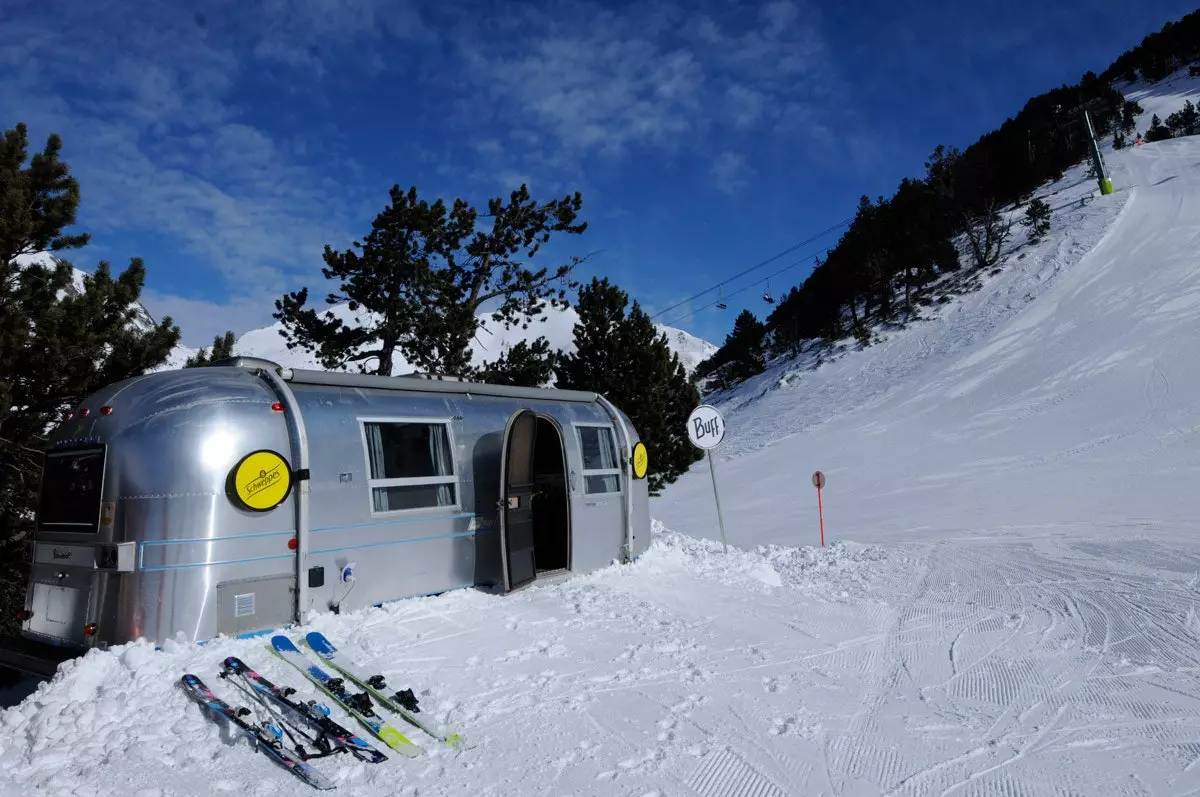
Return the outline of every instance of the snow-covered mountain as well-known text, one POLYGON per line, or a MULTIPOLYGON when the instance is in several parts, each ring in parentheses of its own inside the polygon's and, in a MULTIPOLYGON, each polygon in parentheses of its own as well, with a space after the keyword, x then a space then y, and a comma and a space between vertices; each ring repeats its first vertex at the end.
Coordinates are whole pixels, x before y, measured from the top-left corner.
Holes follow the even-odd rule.
MULTIPOLYGON (((17 256, 16 262, 20 267, 39 266, 52 269, 56 266, 54 255, 48 252, 42 252, 37 254, 17 256)), ((132 321, 132 326, 143 331, 151 331, 155 326, 155 320, 141 303, 135 303, 134 307, 135 315, 132 321)), ((59 294, 60 298, 66 295, 76 296, 82 293, 85 285, 84 280, 87 275, 85 271, 73 266, 73 279, 71 284, 59 294)), ((70 261, 74 253, 70 251, 63 253, 63 258, 70 261)), ((113 269, 113 278, 119 275, 119 269, 113 269)))
MULTIPOLYGON (((492 321, 489 313, 480 313, 485 325, 472 345, 474 363, 480 364, 493 359, 521 340, 531 341, 544 335, 555 350, 574 351, 573 328, 579 317, 573 306, 560 310, 548 309, 526 329, 518 326, 508 330, 492 321)), ((281 334, 282 324, 273 325, 248 331, 236 339, 234 354, 264 358, 289 367, 319 369, 323 368, 312 355, 302 350, 289 350, 281 334)), ((683 330, 658 324, 657 328, 667 336, 668 344, 689 373, 701 362, 717 350, 716 346, 683 330)), ((172 351, 167 360, 158 370, 169 370, 183 367, 187 359, 197 353, 197 348, 179 345, 172 351)), ((54 267, 54 257, 47 252, 18 258, 20 265, 39 265, 50 268, 54 267)), ((155 326, 155 320, 139 302, 135 307, 134 325, 147 331, 155 326)), ((74 267, 74 280, 64 293, 82 293, 86 272, 74 267)), ((356 314, 343 304, 331 308, 334 313, 348 323, 354 323, 356 314)), ((396 357, 393 375, 407 374, 414 370, 400 357, 396 357)))
MULTIPOLYGON (((485 325, 477 335, 472 346, 473 362, 478 365, 495 358, 520 341, 546 337, 554 350, 574 351, 573 328, 578 319, 576 309, 570 307, 559 310, 549 308, 525 330, 518 325, 508 330, 491 320, 489 312, 479 314, 485 325)), ((236 339, 234 354, 261 357, 289 367, 319 369, 323 368, 310 353, 299 349, 289 350, 281 333, 282 325, 277 324, 247 332, 236 339)), ((681 329, 657 325, 659 330, 667 336, 668 343, 689 373, 702 361, 714 353, 718 347, 681 329)), ((187 358, 195 354, 196 349, 180 346, 172 354, 164 368, 181 368, 187 358)), ((331 310, 346 323, 356 323, 356 316, 345 304, 336 306, 331 310)), ((393 375, 407 374, 414 370, 403 358, 397 357, 393 367, 393 375)))
MULTIPOLYGON (((640 561, 502 597, 467 590, 339 615, 312 615, 292 636, 317 629, 398 688, 414 688, 426 717, 465 734, 473 746, 457 755, 428 742, 428 755, 371 765, 334 758, 314 761, 348 795, 512 794, 755 795, 1180 795, 1200 792, 1196 737, 1200 706, 1200 553, 1197 491, 1200 469, 1200 136, 1106 152, 1117 193, 1103 198, 1082 164, 1039 192, 1053 207, 1052 232, 1038 244, 1018 240, 999 270, 978 275, 979 286, 871 347, 823 361, 783 361, 720 400, 730 428, 715 469, 731 551, 722 553, 709 472, 703 462, 652 504, 656 539, 640 561), (809 477, 822 469, 826 548, 818 547, 818 498, 809 477)), ((204 716, 175 686, 182 672, 195 672, 223 695, 237 695, 216 676, 221 658, 234 654, 306 699, 324 699, 259 641, 222 638, 205 645, 134 643, 71 662, 23 703, 0 714, 0 794, 298 794, 296 779, 204 716)), ((1200 82, 1180 77, 1128 94, 1161 118, 1200 93, 1200 82)), ((346 727, 362 728, 336 707, 333 713, 346 727)))

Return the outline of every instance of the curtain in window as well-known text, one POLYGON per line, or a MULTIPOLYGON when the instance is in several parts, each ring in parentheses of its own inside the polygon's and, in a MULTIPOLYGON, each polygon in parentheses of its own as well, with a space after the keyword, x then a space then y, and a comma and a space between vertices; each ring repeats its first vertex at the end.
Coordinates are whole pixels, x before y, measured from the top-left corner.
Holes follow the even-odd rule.
MULTIPOLYGON (((366 434, 370 468, 369 477, 373 479, 386 477, 385 458, 382 435, 382 427, 378 424, 366 424, 365 430, 366 434)), ((377 488, 372 491, 373 495, 374 508, 375 512, 389 511, 388 493, 386 489, 377 488)))
POLYGON ((613 439, 610 430, 603 428, 599 428, 596 430, 598 438, 600 461, 598 469, 617 469, 617 465, 615 457, 613 439))
MULTIPOLYGON (((453 473, 452 466, 452 460, 448 437, 444 426, 440 425, 429 425, 429 441, 430 453, 435 475, 442 476, 449 476, 453 473)), ((442 506, 448 506, 454 504, 452 485, 448 484, 437 485, 437 505, 442 506)))

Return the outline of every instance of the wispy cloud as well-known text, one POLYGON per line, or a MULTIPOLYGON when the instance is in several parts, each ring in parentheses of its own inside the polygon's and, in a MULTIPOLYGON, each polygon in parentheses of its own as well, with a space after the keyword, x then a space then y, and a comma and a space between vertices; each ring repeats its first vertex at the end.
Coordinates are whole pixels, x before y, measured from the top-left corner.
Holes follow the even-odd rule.
MULTIPOLYGON (((329 170, 312 164, 321 130, 284 136, 244 121, 247 109, 235 90, 257 59, 275 57, 253 43, 268 42, 306 54, 306 36, 338 42, 337 34, 354 35, 345 19, 371 29, 373 20, 337 14, 349 4, 325 2, 291 15, 280 5, 281 28, 264 21, 247 40, 229 36, 238 13, 233 7, 207 14, 175 14, 157 7, 105 6, 105 12, 74 14, 51 21, 34 18, 0 20, 0 68, 7 76, 0 84, 0 107, 13 108, 31 128, 32 145, 39 148, 50 131, 64 136, 64 154, 82 185, 80 221, 101 243, 124 233, 152 234, 172 241, 179 253, 219 270, 233 297, 221 312, 213 303, 174 298, 148 290, 146 303, 155 314, 188 318, 184 336, 190 343, 203 342, 232 321, 264 323, 264 303, 243 298, 264 289, 277 295, 317 269, 324 243, 344 244, 350 237, 351 215, 362 202, 362 188, 331 179, 329 170), (340 26, 315 14, 321 5, 343 22, 340 26)), ((87 248, 71 256, 87 269, 103 254, 117 262, 137 252, 93 254, 87 248)), ((321 146, 322 166, 347 164, 336 147, 321 146)), ((148 261, 148 268, 168 274, 177 264, 148 261)), ((391 21, 384 28, 409 28, 391 21)))
POLYGON ((777 0, 759 8, 670 1, 613 9, 583 0, 516 5, 420 6, 413 0, 312 0, 303 4, 222 0, 181 7, 116 0, 58 16, 37 7, 0 17, 0 105, 30 124, 36 147, 50 131, 63 134, 67 157, 82 185, 81 225, 96 233, 98 254, 80 253, 81 268, 104 256, 117 263, 136 253, 115 242, 132 233, 169 242, 149 268, 171 271, 185 261, 213 271, 208 295, 230 294, 228 303, 146 292, 151 312, 187 320, 186 341, 199 346, 225 328, 268 323, 271 297, 308 283, 321 296, 320 257, 323 245, 346 246, 382 205, 387 186, 424 178, 422 192, 497 196, 526 181, 541 196, 579 188, 593 201, 604 194, 594 184, 641 156, 707 176, 714 190, 734 192, 755 175, 760 143, 837 124, 839 83, 814 10, 799 0, 777 0), (387 151, 359 157, 353 132, 373 106, 344 111, 341 98, 350 89, 386 93, 397 85, 403 127, 386 131, 387 151))
MULTIPOLYGON (((591 3, 567 0, 549 6, 506 5, 501 20, 482 15, 464 24, 455 38, 476 90, 476 100, 462 105, 465 125, 478 122, 477 106, 492 109, 488 121, 514 130, 535 127, 543 137, 537 150, 543 159, 549 149, 574 162, 593 156, 608 164, 638 150, 664 154, 721 148, 720 138, 729 135, 775 135, 812 116, 840 114, 833 99, 839 85, 813 9, 788 0, 778 0, 747 16, 745 7, 723 7, 708 11, 670 3, 628 7, 618 13, 591 3)), ((510 147, 510 160, 530 164, 524 148, 510 147)))
POLYGON ((213 337, 231 329, 237 337, 248 331, 273 323, 271 316, 277 294, 256 290, 231 296, 222 301, 182 297, 148 288, 143 295, 143 302, 158 321, 168 317, 185 332, 183 343, 194 348, 211 345, 213 337))
POLYGON ((719 189, 724 192, 730 194, 735 193, 747 185, 748 177, 753 174, 753 170, 747 165, 746 156, 740 153, 726 151, 719 154, 712 164, 712 174, 719 189))

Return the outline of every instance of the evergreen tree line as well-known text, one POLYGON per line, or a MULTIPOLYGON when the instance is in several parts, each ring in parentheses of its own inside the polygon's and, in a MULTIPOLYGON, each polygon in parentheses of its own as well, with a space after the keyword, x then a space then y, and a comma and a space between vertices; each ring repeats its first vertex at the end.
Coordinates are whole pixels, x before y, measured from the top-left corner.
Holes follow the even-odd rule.
POLYGON ((1180 110, 1168 115, 1164 123, 1157 114, 1152 116, 1151 123, 1143 140, 1148 143, 1166 140, 1171 138, 1195 135, 1200 134, 1200 114, 1189 99, 1180 110))
MULTIPOLYGON (((539 204, 523 185, 506 200, 492 199, 482 214, 460 199, 448 207, 440 200, 430 203, 396 187, 366 238, 341 253, 326 245, 324 275, 338 287, 325 298, 328 305, 346 302, 365 322, 355 327, 308 306, 307 288, 281 296, 275 305, 288 345, 312 351, 326 368, 390 374, 396 354, 430 372, 460 375, 504 384, 541 386, 554 379, 559 387, 600 392, 626 412, 648 448, 652 494, 679 477, 701 454, 688 441, 684 421, 700 397, 679 360, 639 304, 605 278, 580 286, 569 278, 582 257, 548 269, 528 265, 554 234, 579 235, 587 226, 577 218, 583 202, 579 193, 539 204), (530 327, 550 307, 565 306, 567 289, 578 289, 575 352, 552 351, 545 337, 518 344, 483 366, 472 365, 469 345, 485 324, 477 315, 486 306, 495 325, 530 327)), ((62 156, 62 138, 50 134, 43 150, 30 156, 27 127, 20 123, 0 140, 0 636, 18 632, 16 613, 23 606, 26 577, 23 547, 35 523, 44 448, 71 408, 102 387, 164 365, 181 335, 171 317, 147 324, 139 300, 147 273, 143 260, 134 257, 119 275, 104 261, 76 287, 74 266, 64 255, 87 246, 89 235, 64 233, 74 225, 82 193, 62 156), (28 256, 50 253, 53 267, 29 263, 28 256)), ((187 367, 202 367, 233 355, 234 335, 228 331, 188 360, 187 367)))
POLYGON ((1147 35, 1139 45, 1122 54, 1100 76, 1106 83, 1121 80, 1132 82, 1140 77, 1146 81, 1157 82, 1183 66, 1200 60, 1200 8, 1175 21, 1166 23, 1159 31, 1147 35))
MULTIPOLYGON (((1051 220, 1048 204, 1031 196, 1040 185, 1063 178, 1065 171, 1091 155, 1083 114, 1086 108, 1098 139, 1114 134, 1114 145, 1135 132, 1136 118, 1144 110, 1110 85, 1116 79, 1135 79, 1139 71, 1146 80, 1158 80, 1200 55, 1200 11, 1173 22, 1116 60, 1100 77, 1089 71, 1074 85, 1063 85, 1030 99, 1017 114, 964 150, 939 144, 926 161, 923 176, 903 178, 891 198, 862 196, 848 229, 801 284, 785 293, 761 325, 748 311, 738 318, 724 346, 698 369, 697 376, 716 387, 727 387, 761 370, 762 352, 774 356, 797 352, 807 342, 833 342, 851 336, 868 345, 874 325, 905 322, 933 301, 925 294, 930 283, 946 273, 990 269, 1000 263, 1014 232, 1007 210, 1025 206, 1021 221, 1033 241, 1048 233, 1051 220)), ((1196 129, 1196 110, 1189 104, 1164 125, 1155 121, 1152 135, 1167 137, 1196 129)))

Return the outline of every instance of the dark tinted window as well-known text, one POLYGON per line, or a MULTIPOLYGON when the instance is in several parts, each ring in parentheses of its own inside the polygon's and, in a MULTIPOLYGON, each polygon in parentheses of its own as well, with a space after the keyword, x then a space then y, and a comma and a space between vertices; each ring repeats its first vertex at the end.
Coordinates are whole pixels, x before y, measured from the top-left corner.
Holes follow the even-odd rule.
POLYGON ((39 508, 39 528, 46 531, 92 533, 97 531, 99 521, 104 461, 104 448, 97 448, 64 452, 50 452, 45 459, 39 508))

